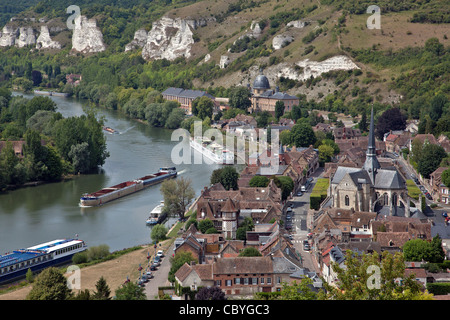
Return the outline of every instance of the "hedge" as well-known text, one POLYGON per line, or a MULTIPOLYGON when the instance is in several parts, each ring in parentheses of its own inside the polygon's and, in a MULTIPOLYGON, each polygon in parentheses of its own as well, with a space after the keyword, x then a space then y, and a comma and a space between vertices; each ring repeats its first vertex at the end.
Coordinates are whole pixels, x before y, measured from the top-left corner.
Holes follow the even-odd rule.
POLYGON ((426 287, 429 292, 435 295, 445 295, 450 293, 450 283, 427 283, 426 287))
POLYGON ((329 185, 329 179, 323 178, 322 179, 318 179, 312 191, 310 198, 310 208, 316 210, 320 209, 320 204, 325 200, 327 196, 327 192, 329 185))

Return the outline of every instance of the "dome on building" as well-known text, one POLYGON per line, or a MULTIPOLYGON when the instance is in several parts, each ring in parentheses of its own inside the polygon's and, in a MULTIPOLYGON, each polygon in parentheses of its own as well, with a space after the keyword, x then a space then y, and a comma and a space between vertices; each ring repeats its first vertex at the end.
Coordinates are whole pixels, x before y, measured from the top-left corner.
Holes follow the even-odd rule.
POLYGON ((253 84, 253 89, 270 89, 269 81, 267 77, 262 73, 262 69, 260 69, 260 73, 255 80, 253 84))

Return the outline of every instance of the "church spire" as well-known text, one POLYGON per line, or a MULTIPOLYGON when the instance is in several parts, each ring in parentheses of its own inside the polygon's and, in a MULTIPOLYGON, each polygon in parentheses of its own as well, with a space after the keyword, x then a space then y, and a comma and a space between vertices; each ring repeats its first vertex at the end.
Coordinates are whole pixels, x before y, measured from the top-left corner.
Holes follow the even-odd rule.
POLYGON ((373 184, 375 181, 375 175, 378 169, 381 167, 377 159, 376 154, 375 134, 374 131, 374 120, 373 107, 372 105, 371 112, 371 116, 369 133, 368 140, 368 146, 366 154, 366 159, 363 168, 368 172, 373 184))

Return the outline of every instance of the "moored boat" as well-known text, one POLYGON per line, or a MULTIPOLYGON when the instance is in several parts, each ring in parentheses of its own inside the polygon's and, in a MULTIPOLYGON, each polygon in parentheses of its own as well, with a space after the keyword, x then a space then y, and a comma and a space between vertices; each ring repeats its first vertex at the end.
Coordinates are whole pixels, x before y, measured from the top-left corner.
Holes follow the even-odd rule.
POLYGON ((215 163, 220 164, 234 164, 234 153, 220 145, 211 140, 200 137, 190 138, 190 146, 194 149, 201 153, 207 158, 215 163))
POLYGON ((164 201, 161 201, 159 205, 157 206, 151 211, 149 216, 145 223, 148 225, 153 225, 161 223, 167 217, 167 213, 163 213, 164 205, 164 201))
POLYGON ((123 182, 119 184, 96 191, 92 193, 85 193, 80 199, 79 205, 82 207, 88 207, 97 206, 125 196, 134 193, 152 185, 158 184, 166 179, 176 177, 177 172, 175 167, 163 167, 156 173, 152 174, 130 181, 123 182))
POLYGON ((2 284, 14 281, 24 277, 29 269, 33 272, 39 272, 48 267, 61 265, 70 262, 74 254, 81 252, 88 248, 83 240, 75 239, 58 239, 24 249, 15 250, 6 254, 0 255, 0 284, 2 284))

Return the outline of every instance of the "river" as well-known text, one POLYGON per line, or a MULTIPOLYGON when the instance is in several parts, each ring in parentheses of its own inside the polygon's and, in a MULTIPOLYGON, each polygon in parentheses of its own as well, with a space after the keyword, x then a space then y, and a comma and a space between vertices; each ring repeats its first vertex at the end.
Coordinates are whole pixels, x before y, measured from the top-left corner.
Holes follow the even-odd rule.
MULTIPOLYGON (((105 244, 113 251, 138 245, 151 243, 150 233, 152 229, 144 223, 151 210, 163 199, 159 185, 152 186, 144 190, 97 207, 82 208, 78 206, 80 196, 86 192, 92 192, 125 181, 134 179, 156 171, 163 166, 176 166, 179 176, 191 179, 197 197, 203 188, 208 185, 211 172, 221 165, 187 164, 174 165, 171 159, 172 148, 180 142, 171 141, 172 130, 152 127, 129 118, 117 111, 97 108, 98 116, 104 117, 106 125, 118 130, 121 134, 109 134, 105 132, 108 150, 110 154, 102 168, 102 173, 77 176, 70 180, 14 190, 0 195, 0 254, 19 248, 24 248, 54 239, 75 237, 76 233, 89 246, 105 244)), ((51 97, 57 104, 57 111, 66 117, 83 115, 83 107, 87 102, 71 98, 51 97)), ((166 224, 167 228, 177 220, 172 218, 166 224)), ((20 94, 31 99, 33 94, 20 94)))

